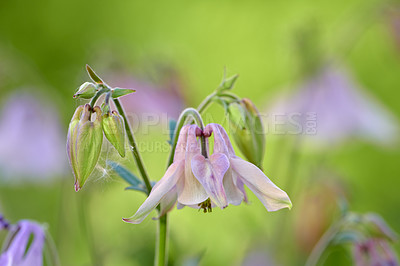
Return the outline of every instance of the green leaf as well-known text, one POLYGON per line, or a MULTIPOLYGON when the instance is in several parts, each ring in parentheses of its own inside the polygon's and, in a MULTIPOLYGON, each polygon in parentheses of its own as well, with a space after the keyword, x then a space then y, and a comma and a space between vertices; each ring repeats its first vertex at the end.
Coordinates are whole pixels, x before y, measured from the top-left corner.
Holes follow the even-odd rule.
POLYGON ((135 92, 137 91, 132 89, 118 88, 114 88, 112 92, 112 96, 114 99, 117 98, 130 94, 135 92))
POLYGON ((125 188, 125 190, 134 190, 143 192, 147 194, 147 190, 144 184, 140 184, 136 186, 130 186, 125 188))
POLYGON ((96 83, 99 84, 104 84, 103 80, 99 77, 89 65, 86 65, 86 69, 90 78, 96 83))
POLYGON ((111 167, 113 171, 114 171, 123 179, 133 187, 139 187, 144 186, 143 182, 139 180, 139 178, 124 167, 117 163, 109 160, 107 160, 107 165, 111 167))

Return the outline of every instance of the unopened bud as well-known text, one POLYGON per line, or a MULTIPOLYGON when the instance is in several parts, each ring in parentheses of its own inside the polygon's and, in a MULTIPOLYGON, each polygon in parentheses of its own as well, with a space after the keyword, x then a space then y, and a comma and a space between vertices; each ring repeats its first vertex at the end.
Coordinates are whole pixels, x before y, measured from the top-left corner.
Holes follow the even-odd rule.
POLYGON ((125 157, 125 136, 124 121, 123 117, 115 111, 110 112, 106 113, 103 117, 103 130, 105 135, 109 142, 113 145, 120 155, 121 157, 125 157))
POLYGON ((228 109, 230 124, 234 140, 236 144, 246 159, 260 168, 262 168, 262 161, 264 156, 265 146, 265 136, 261 118, 257 109, 253 103, 248 99, 244 98, 238 103, 236 102, 229 104, 228 109))
POLYGON ((97 106, 92 109, 90 105, 86 103, 86 105, 77 107, 69 126, 67 140, 67 151, 70 164, 72 168, 75 179, 75 191, 79 191, 83 186, 95 167, 101 151, 103 137, 102 128, 102 117, 100 108, 97 106), (96 120, 92 122, 91 119, 92 112, 96 112, 96 120))
POLYGON ((90 99, 96 95, 97 89, 95 85, 93 83, 89 82, 85 82, 85 83, 81 85, 73 97, 73 98, 77 98, 90 99))

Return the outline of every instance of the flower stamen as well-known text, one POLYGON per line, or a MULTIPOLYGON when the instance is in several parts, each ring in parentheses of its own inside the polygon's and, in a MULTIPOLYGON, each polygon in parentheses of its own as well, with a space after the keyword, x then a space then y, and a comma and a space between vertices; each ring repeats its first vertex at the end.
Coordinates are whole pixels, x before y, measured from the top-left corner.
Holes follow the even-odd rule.
POLYGON ((198 204, 199 208, 199 212, 202 208, 204 213, 210 212, 211 214, 212 210, 211 201, 210 198, 207 199, 203 202, 198 204))

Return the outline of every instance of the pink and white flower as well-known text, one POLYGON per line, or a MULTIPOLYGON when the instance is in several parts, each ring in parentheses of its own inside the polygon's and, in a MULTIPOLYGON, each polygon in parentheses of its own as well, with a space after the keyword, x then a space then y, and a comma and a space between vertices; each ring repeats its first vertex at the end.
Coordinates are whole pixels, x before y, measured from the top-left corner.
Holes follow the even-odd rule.
POLYGON ((291 202, 286 193, 280 189, 269 180, 258 167, 236 156, 226 132, 219 124, 208 124, 203 133, 196 125, 186 125, 181 129, 175 153, 174 161, 161 179, 153 188, 149 196, 134 215, 124 221, 136 224, 141 222, 159 203, 161 208, 160 217, 172 209, 177 201, 179 209, 187 205, 194 208, 202 208, 205 212, 211 211, 212 207, 217 206, 223 209, 229 204, 238 205, 243 201, 248 201, 244 187, 244 183, 253 191, 269 211, 275 211, 286 207, 291 208, 291 202), (214 133, 214 150, 209 158, 207 154, 209 150, 201 152, 200 141, 197 137, 203 135, 206 139, 206 145, 209 136, 214 133))

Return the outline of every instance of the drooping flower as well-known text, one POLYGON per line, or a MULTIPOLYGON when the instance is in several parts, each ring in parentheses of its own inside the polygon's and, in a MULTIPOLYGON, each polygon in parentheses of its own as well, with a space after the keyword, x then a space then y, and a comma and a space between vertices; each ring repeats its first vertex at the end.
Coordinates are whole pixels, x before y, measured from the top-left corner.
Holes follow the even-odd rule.
POLYGON ((0 256, 0 265, 5 266, 43 266, 43 250, 45 239, 45 233, 42 227, 37 223, 25 220, 21 220, 13 229, 10 229, 10 234, 12 234, 11 241, 7 246, 4 252, 0 256), (30 242, 31 238, 32 240, 31 244, 30 242))
POLYGON ((8 183, 31 182, 43 183, 65 174, 67 168, 66 157, 64 152, 65 138, 58 117, 58 112, 29 93, 19 91, 8 98, 4 100, 0 113, 0 180, 8 183))
MULTIPOLYGON (((223 127, 221 125, 212 123, 205 126, 204 135, 209 136, 214 135, 214 150, 210 158, 225 155, 229 160, 229 167, 223 179, 224 187, 229 204, 238 205, 243 201, 247 201, 247 197, 244 189, 244 185, 248 186, 249 188, 257 197, 261 201, 268 211, 276 211, 283 208, 291 208, 292 204, 287 194, 273 183, 258 167, 251 163, 246 161, 235 155, 234 150, 227 134, 223 127)), ((196 173, 203 166, 200 164, 192 170, 196 173)))
POLYGON ((173 162, 159 182, 153 188, 149 196, 134 215, 124 221, 136 224, 141 222, 157 205, 161 203, 161 215, 170 210, 177 202, 182 206, 201 206, 204 208, 211 208, 211 200, 218 206, 222 208, 226 207, 227 205, 221 181, 228 167, 226 164, 213 164, 205 170, 213 178, 205 180, 203 177, 207 173, 201 173, 197 176, 194 175, 192 169, 193 165, 192 160, 201 160, 202 155, 199 141, 196 137, 202 134, 201 130, 195 125, 186 125, 181 129, 176 148, 173 162))
POLYGON ((203 132, 195 125, 186 125, 181 130, 177 145, 173 164, 168 168, 164 176, 154 187, 149 196, 134 215, 124 221, 132 223, 140 223, 159 203, 161 207, 161 216, 171 209, 178 201, 178 209, 187 206, 204 209, 204 212, 211 211, 212 207, 217 206, 222 209, 231 204, 238 205, 247 198, 244 188, 244 183, 253 191, 262 202, 268 211, 275 211, 282 208, 291 207, 291 203, 286 193, 273 184, 256 166, 239 158, 235 154, 225 131, 219 124, 209 124, 203 132), (208 147, 202 152, 197 136, 202 135, 207 139, 214 131, 214 153, 208 158, 208 147))
POLYGON ((334 65, 325 65, 312 76, 307 79, 299 89, 291 95, 285 95, 268 111, 272 115, 286 116, 287 121, 281 121, 297 127, 296 132, 307 137, 313 145, 318 144, 323 147, 335 145, 349 139, 356 137, 380 144, 385 144, 393 142, 397 138, 398 128, 398 123, 392 114, 372 97, 358 87, 347 72, 340 68, 334 65))

